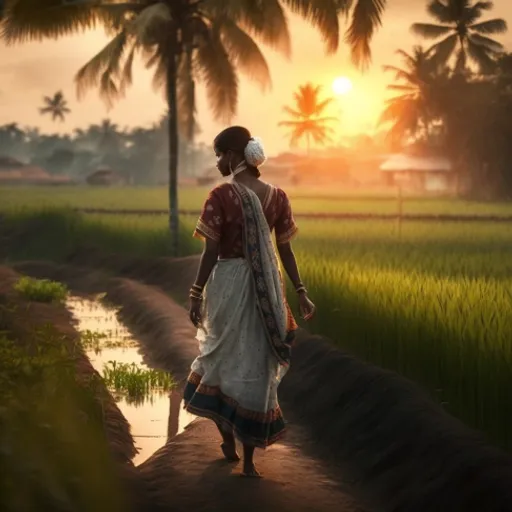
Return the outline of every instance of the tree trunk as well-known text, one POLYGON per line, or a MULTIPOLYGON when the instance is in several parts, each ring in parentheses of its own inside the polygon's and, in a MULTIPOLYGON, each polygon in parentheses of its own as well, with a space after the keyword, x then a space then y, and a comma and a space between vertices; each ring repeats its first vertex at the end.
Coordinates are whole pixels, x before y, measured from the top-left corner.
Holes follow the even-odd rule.
POLYGON ((176 258, 179 254, 179 220, 178 197, 178 128, 177 103, 177 86, 176 81, 177 69, 176 56, 173 51, 169 58, 167 68, 167 93, 168 113, 169 163, 169 182, 168 186, 169 204, 169 226, 171 237, 171 255, 176 258))

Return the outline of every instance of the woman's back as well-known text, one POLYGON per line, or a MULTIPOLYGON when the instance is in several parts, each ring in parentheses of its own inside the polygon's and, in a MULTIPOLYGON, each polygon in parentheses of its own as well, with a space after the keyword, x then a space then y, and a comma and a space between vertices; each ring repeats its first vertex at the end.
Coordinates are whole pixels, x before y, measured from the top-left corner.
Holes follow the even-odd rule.
MULTIPOLYGON (((202 238, 209 238, 220 243, 219 257, 223 259, 243 257, 243 213, 239 198, 231 184, 225 183, 214 188, 210 193, 204 205, 202 213, 193 235, 202 238)), ((290 241, 297 232, 297 227, 294 221, 290 203, 287 196, 283 190, 277 187, 258 181, 255 186, 251 188, 259 197, 267 222, 271 230, 275 230, 277 243, 283 243, 290 241)))

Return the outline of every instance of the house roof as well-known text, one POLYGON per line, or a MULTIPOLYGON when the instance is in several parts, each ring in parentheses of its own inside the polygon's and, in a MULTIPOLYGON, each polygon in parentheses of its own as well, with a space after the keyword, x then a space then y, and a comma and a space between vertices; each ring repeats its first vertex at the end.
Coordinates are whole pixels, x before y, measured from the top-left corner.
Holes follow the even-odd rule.
POLYGON ((391 156, 380 166, 380 170, 384 172, 402 172, 406 171, 421 172, 449 172, 453 169, 451 163, 446 157, 422 156, 415 156, 404 154, 396 154, 391 156))

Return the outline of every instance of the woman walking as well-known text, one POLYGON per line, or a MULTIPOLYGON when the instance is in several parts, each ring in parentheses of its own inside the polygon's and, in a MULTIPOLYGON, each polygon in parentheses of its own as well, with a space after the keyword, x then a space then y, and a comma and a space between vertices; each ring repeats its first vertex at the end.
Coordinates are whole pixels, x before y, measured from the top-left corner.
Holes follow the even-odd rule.
POLYGON ((260 180, 259 166, 265 162, 263 145, 243 127, 235 126, 222 131, 215 139, 214 148, 220 173, 231 180, 215 188, 209 194, 194 233, 206 241, 196 280, 190 292, 190 319, 198 329, 200 354, 193 362, 184 395, 185 408, 191 413, 212 419, 216 424, 222 437, 221 450, 228 461, 239 461, 234 437, 242 441, 244 458, 242 476, 259 477, 253 461, 255 447, 265 448, 279 439, 285 431, 284 419, 278 403, 277 388, 290 363, 291 347, 297 325, 287 304, 277 257, 270 234, 275 231, 277 247, 283 265, 297 292, 302 316, 306 319, 312 318, 315 309, 301 280, 290 242, 297 231, 288 198, 282 190, 260 180))

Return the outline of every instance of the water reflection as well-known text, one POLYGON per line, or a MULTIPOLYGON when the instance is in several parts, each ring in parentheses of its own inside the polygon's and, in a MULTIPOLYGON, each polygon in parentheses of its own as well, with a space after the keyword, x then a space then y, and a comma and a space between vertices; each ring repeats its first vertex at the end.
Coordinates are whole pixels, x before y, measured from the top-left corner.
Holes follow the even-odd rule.
MULTIPOLYGON (((195 417, 183 409, 181 395, 176 389, 169 392, 154 391, 136 400, 130 400, 122 394, 116 393, 115 397, 119 407, 128 421, 139 452, 134 459, 134 464, 140 464, 165 444, 167 440, 182 432, 185 428, 195 417)), ((106 307, 98 300, 91 300, 75 297, 70 297, 67 302, 67 306, 78 322, 78 331, 88 331, 105 335, 99 337, 99 350, 92 349, 87 352, 93 366, 101 375, 104 365, 110 361, 115 361, 121 363, 133 363, 142 368, 147 368, 137 348, 138 344, 127 330, 119 321, 115 311, 110 307, 106 307)))

